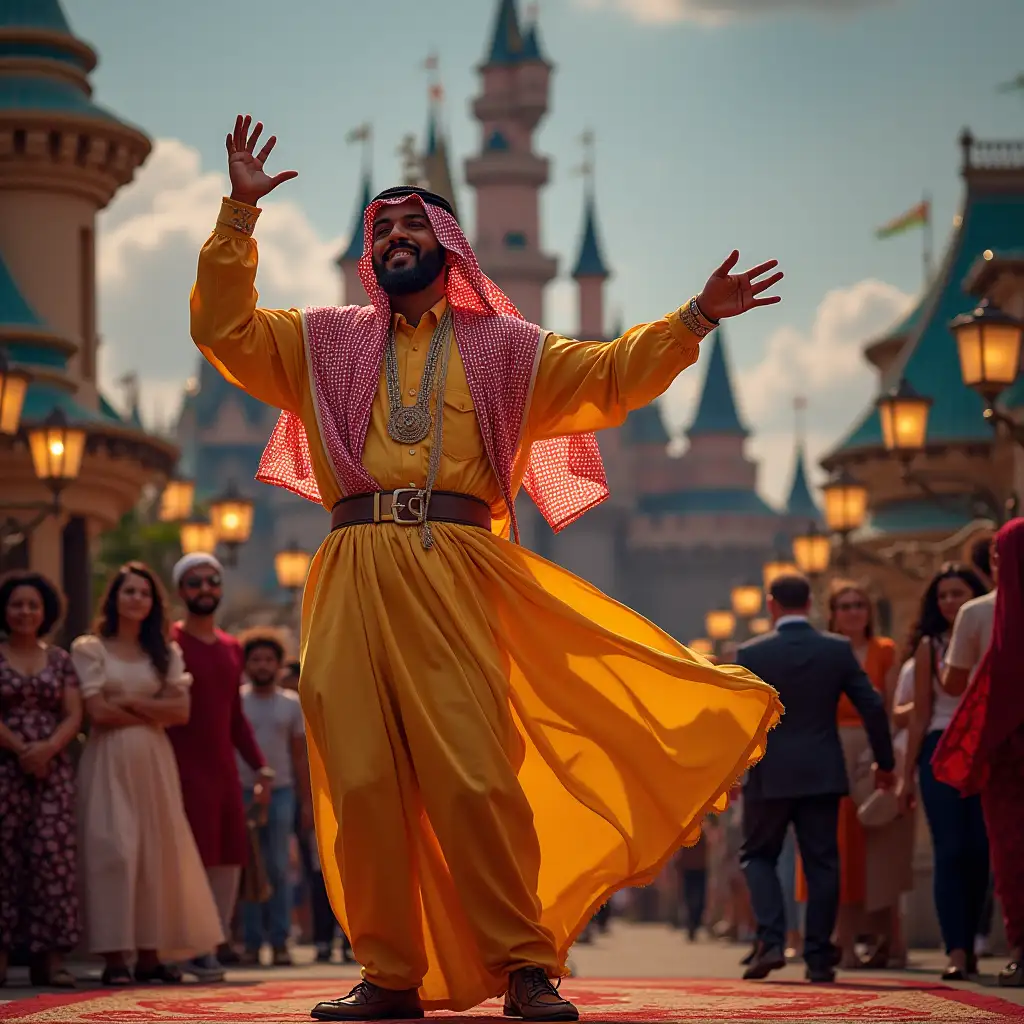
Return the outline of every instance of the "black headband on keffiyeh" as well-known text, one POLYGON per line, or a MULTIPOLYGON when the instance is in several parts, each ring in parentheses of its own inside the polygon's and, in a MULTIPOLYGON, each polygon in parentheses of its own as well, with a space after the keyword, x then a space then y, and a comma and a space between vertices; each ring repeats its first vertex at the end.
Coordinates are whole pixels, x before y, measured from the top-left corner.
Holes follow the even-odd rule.
POLYGON ((442 196, 428 190, 410 186, 399 186, 387 189, 378 194, 373 201, 382 200, 388 201, 404 197, 418 196, 423 202, 439 207, 454 217, 454 211, 450 202, 442 196))

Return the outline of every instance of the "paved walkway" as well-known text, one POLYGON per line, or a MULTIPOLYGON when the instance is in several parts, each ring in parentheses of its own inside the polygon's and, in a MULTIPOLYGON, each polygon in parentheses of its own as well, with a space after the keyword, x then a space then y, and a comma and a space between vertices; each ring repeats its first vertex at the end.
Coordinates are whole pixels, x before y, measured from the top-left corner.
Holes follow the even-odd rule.
MULTIPOLYGON (((661 925, 637 925, 613 922, 609 933, 589 945, 577 945, 570 960, 577 976, 596 978, 738 978, 742 972, 739 961, 748 948, 706 939, 689 943, 684 934, 661 925)), ((227 980, 239 982, 274 978, 312 980, 323 980, 325 997, 343 994, 358 977, 358 969, 351 966, 314 964, 312 947, 300 947, 295 950, 296 966, 289 968, 238 969, 229 972, 227 980)), ((924 985, 935 985, 945 958, 937 951, 916 951, 911 959, 911 968, 902 972, 844 972, 839 976, 845 981, 866 981, 883 976, 918 980, 924 985)), ((963 988, 1000 997, 1024 1006, 1024 990, 996 989, 995 972, 1004 964, 1000 958, 982 960, 983 976, 979 983, 965 984, 963 988)), ((35 994, 36 990, 17 987, 27 982, 27 972, 12 967, 8 988, 0 990, 1 1001, 21 999, 35 994)), ((87 986, 98 985, 99 968, 96 964, 71 965, 87 986)), ((796 962, 771 977, 794 982, 803 980, 803 964, 796 962)))

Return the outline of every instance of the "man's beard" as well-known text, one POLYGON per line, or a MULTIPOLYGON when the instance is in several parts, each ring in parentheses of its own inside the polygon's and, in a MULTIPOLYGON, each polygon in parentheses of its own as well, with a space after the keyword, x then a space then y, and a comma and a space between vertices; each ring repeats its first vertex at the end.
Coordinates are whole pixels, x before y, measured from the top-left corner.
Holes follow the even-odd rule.
POLYGON ((444 270, 446 258, 446 250, 440 245, 436 248, 425 253, 417 249, 415 253, 415 261, 409 265, 396 270, 390 270, 379 264, 374 258, 373 269, 377 282, 388 296, 402 296, 418 293, 429 287, 444 270))
POLYGON ((185 603, 188 610, 191 614, 199 616, 208 616, 213 614, 219 606, 221 598, 207 595, 199 595, 197 596, 185 599, 185 603))
POLYGON ((250 680, 257 688, 266 688, 272 686, 276 680, 276 675, 262 676, 250 675, 250 680))

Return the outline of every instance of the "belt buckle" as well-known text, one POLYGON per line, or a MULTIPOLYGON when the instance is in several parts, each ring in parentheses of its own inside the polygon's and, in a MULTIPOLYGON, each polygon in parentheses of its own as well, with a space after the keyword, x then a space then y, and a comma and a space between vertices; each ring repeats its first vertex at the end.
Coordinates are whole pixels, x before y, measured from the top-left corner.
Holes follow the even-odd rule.
POLYGON ((408 526, 416 526, 422 524, 425 507, 425 493, 422 489, 414 488, 400 488, 392 491, 391 521, 397 525, 408 526), (409 517, 403 515, 408 510, 409 517))

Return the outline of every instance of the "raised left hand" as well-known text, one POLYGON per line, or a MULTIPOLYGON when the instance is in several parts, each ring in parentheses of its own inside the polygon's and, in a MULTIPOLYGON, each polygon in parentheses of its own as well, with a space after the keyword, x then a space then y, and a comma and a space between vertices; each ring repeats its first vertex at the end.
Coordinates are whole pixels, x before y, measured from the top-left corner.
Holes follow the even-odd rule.
POLYGON ((771 260, 756 266, 741 275, 731 273, 739 261, 740 255, 738 250, 734 250, 708 280, 697 300, 700 310, 706 317, 717 321, 738 315, 756 307, 778 303, 782 298, 776 295, 761 297, 762 293, 780 281, 784 276, 781 271, 761 280, 762 276, 778 266, 778 260, 771 260))
POLYGON ((36 741, 26 744, 25 750, 19 758, 20 767, 26 772, 40 778, 44 778, 48 772, 48 766, 54 752, 47 741, 36 741))

